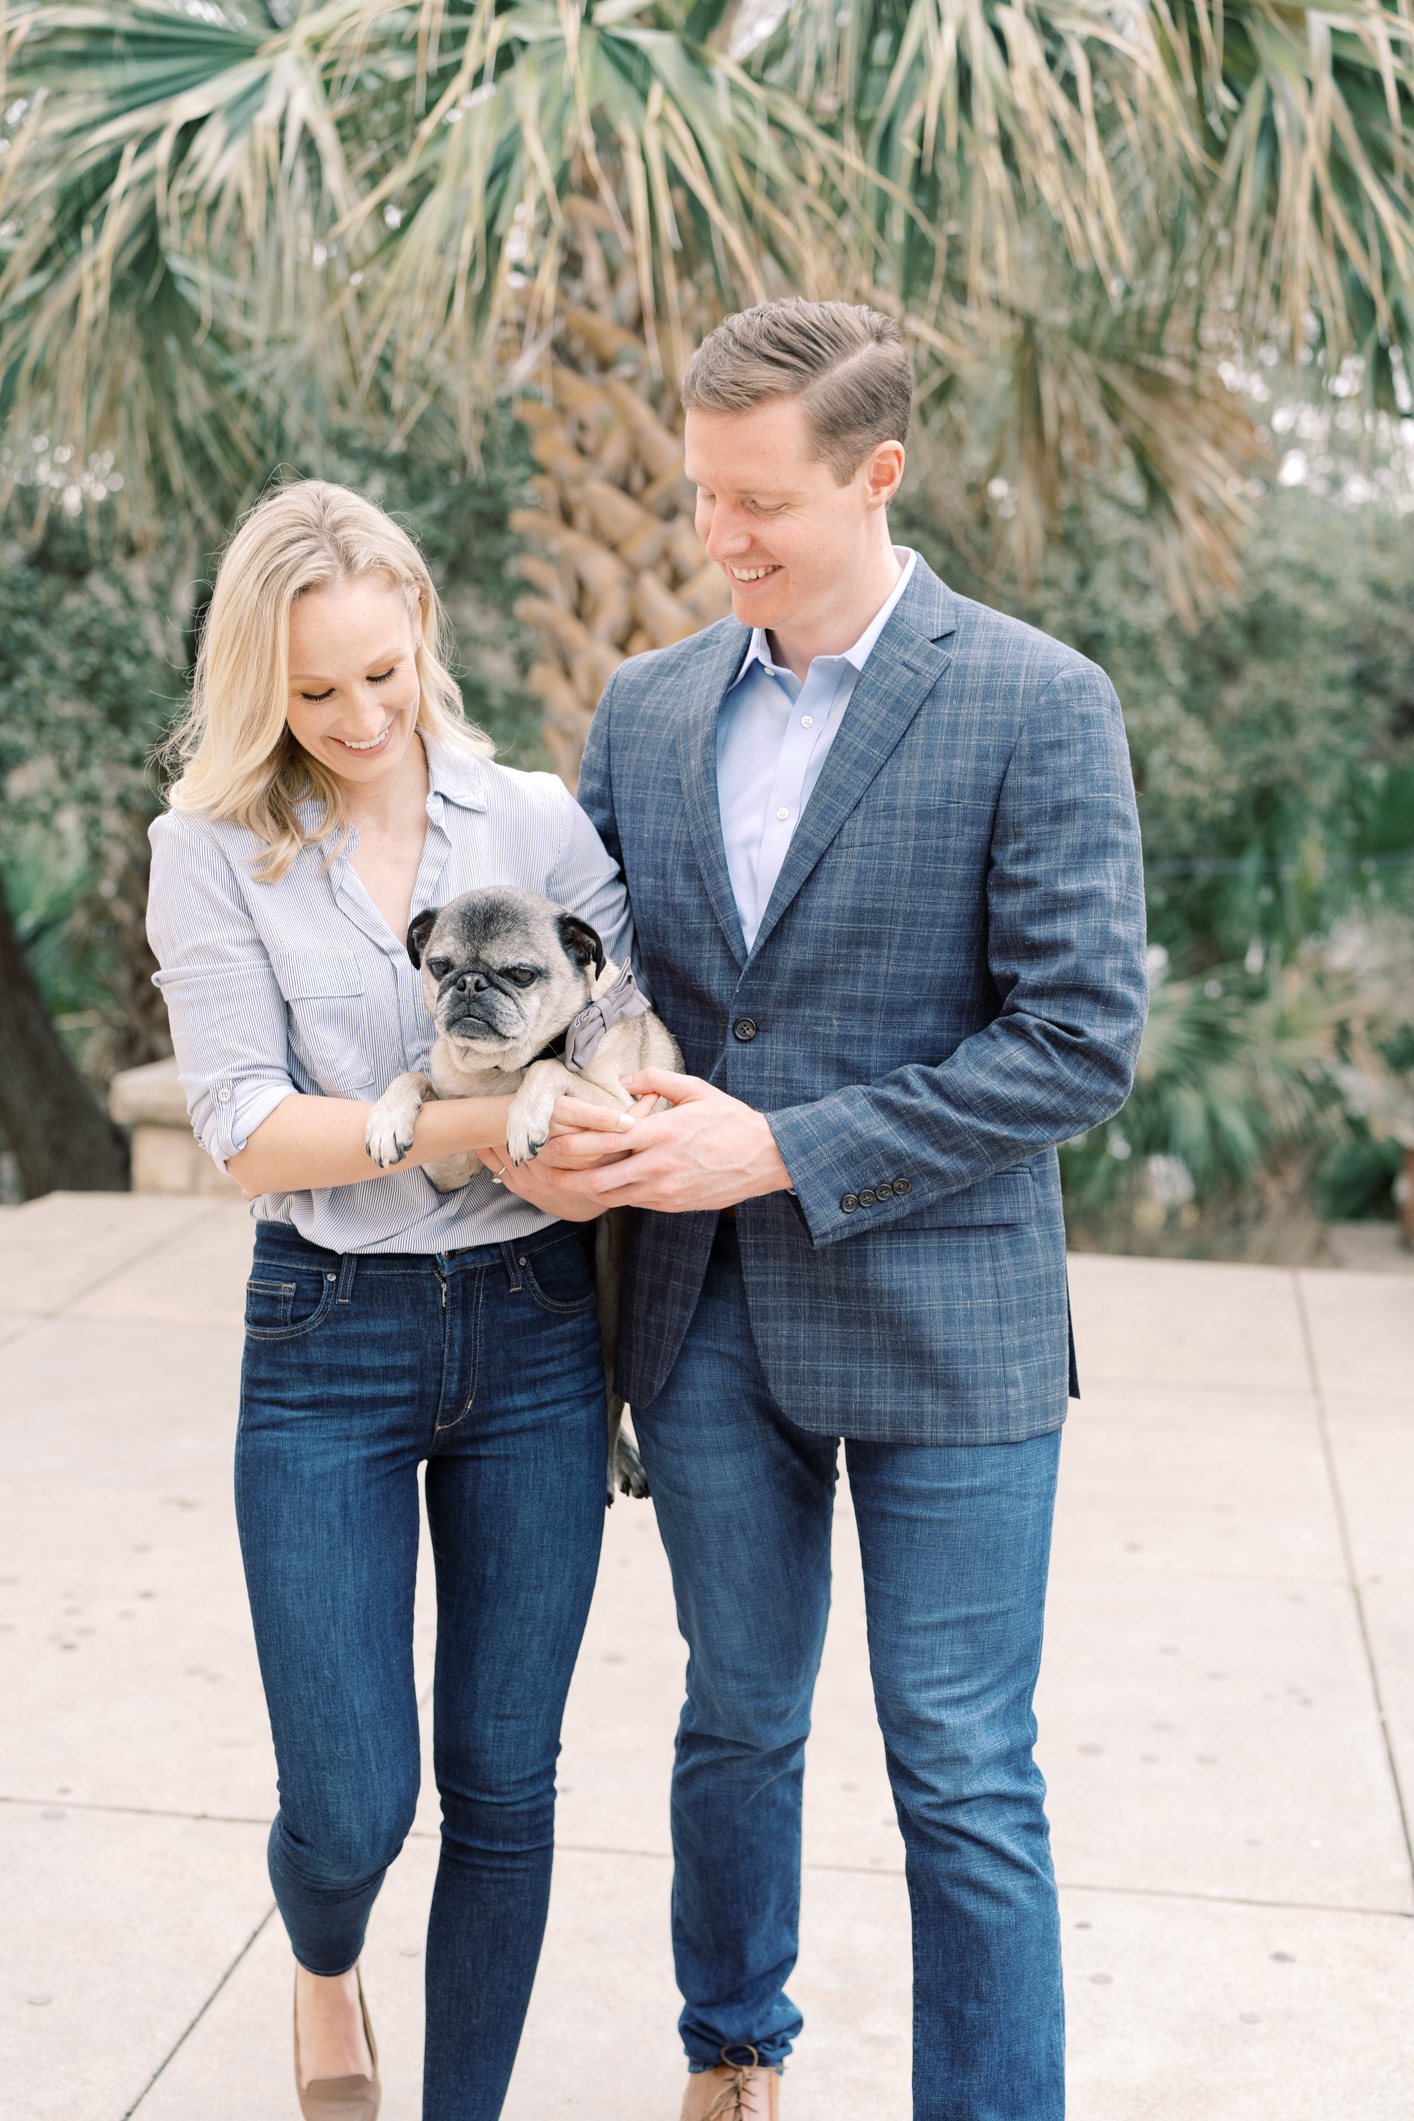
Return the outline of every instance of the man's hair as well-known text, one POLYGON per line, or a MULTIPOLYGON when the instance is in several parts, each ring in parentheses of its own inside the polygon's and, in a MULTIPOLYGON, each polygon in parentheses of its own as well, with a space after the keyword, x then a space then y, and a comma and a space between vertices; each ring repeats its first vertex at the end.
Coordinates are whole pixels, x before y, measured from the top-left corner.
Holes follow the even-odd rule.
POLYGON ((828 463, 839 486, 847 484, 875 447, 888 440, 906 442, 913 398, 911 365, 896 321, 867 307, 837 301, 811 302, 794 296, 731 315, 707 336, 688 365, 680 393, 685 409, 709 412, 741 412, 774 400, 798 397, 804 408, 816 455, 828 463))

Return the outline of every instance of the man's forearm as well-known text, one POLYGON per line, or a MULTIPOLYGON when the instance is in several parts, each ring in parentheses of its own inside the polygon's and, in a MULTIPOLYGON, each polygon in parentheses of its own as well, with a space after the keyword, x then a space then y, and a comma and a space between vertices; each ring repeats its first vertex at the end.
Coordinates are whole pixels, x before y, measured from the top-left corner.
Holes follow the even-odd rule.
POLYGON ((963 1042, 947 1061, 935 1067, 913 1064, 871 1084, 849 1086, 815 1101, 772 1112, 767 1116, 815 1244, 826 1243, 910 1214, 1064 1141, 1111 1116, 1128 1096, 1142 1016, 1112 1041, 1078 1038, 1018 1014, 998 1018, 963 1042), (864 1215, 841 1204, 865 1192, 876 1195, 864 1215), (1051 1050, 1053 1042, 1068 1047, 1064 1057, 1051 1050))
MULTIPOLYGON (((365 1151, 365 1130, 372 1105, 358 1101, 296 1094, 284 1099, 252 1133, 245 1148, 226 1165, 248 1200, 272 1192, 316 1190, 362 1183, 385 1175, 365 1151)), ((504 1149, 509 1096, 478 1099, 430 1100, 417 1113, 413 1145, 396 1169, 413 1168, 457 1152, 504 1149)))

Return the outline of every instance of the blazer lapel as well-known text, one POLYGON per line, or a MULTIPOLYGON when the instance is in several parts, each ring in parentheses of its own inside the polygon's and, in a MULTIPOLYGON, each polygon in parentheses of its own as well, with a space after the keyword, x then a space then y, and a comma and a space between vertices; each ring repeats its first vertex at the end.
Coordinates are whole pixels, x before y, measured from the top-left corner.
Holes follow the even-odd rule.
POLYGON ((793 836, 752 948, 757 952, 908 727, 950 660, 950 650, 940 645, 955 629, 959 600, 919 557, 908 587, 875 646, 859 678, 819 778, 793 836))
POLYGON ((718 799, 716 743, 718 718, 723 698, 738 674, 751 639, 750 628, 729 620, 704 638, 702 656, 694 662, 692 687, 680 728, 680 764, 689 825, 703 880, 717 919, 739 966, 746 963, 747 952, 727 866, 718 799))

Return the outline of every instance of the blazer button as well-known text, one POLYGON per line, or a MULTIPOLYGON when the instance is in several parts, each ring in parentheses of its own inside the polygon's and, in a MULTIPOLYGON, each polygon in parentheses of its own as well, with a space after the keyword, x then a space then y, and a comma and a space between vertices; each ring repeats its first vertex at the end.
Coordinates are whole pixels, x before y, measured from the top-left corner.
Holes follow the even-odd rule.
POLYGON ((895 1197, 907 1196, 910 1190, 910 1181, 901 1178, 892 1182, 892 1190, 895 1197))
POLYGON ((758 1028, 756 1023, 751 1019, 745 1017, 736 1021, 732 1026, 733 1034, 738 1041, 745 1043, 749 1042, 755 1038, 758 1028))
POLYGON ((858 1196, 859 1205, 867 1207, 875 1203, 876 1195, 874 1189, 866 1188, 858 1196))
POLYGON ((884 1201, 892 1197, 894 1188, 891 1183, 886 1182, 874 1188, 876 1201, 884 1201))
POLYGON ((843 1213, 849 1214, 857 1210, 860 1204, 858 1196, 851 1194, 847 1194, 841 1198, 839 1205, 843 1213))

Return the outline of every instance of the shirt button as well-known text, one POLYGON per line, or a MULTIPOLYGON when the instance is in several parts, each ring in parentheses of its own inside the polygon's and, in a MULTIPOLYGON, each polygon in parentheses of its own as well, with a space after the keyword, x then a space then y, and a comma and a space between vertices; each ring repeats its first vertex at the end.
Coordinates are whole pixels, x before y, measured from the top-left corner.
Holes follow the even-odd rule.
POLYGON ((785 806, 777 809, 776 815, 778 820, 783 821, 787 820, 789 816, 789 810, 785 806))
POLYGON ((892 1189, 895 1197, 906 1196, 910 1190, 910 1182, 905 1179, 899 1179, 892 1182, 892 1189))
POLYGON ((843 1213, 849 1214, 857 1210, 860 1204, 859 1197, 853 1194, 847 1194, 841 1198, 839 1205, 843 1213))
POLYGON ((746 1043, 754 1039, 759 1028, 753 1019, 743 1018, 736 1021, 732 1026, 733 1034, 738 1041, 746 1043))
POLYGON ((801 718, 801 726, 805 728, 809 728, 813 726, 813 717, 809 715, 803 715, 801 718))
POLYGON ((874 1204, 876 1197, 875 1191, 870 1188, 863 1189, 858 1197, 859 1204, 866 1207, 874 1204))
POLYGON ((218 1092, 218 1101, 224 1105, 229 1104, 231 1100, 231 1092, 229 1088, 223 1087, 218 1092))

